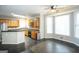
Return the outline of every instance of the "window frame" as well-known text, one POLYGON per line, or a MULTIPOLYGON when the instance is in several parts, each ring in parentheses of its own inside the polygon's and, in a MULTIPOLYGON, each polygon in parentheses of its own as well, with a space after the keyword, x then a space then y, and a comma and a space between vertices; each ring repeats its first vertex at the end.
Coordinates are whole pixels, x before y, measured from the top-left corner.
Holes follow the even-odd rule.
POLYGON ((76 37, 76 27, 77 23, 76 25, 77 17, 76 15, 79 14, 79 11, 75 11, 77 12, 74 12, 74 38, 79 39, 79 37, 76 37))
POLYGON ((71 36, 70 29, 71 31, 71 13, 67 13, 65 14, 57 15, 55 16, 55 22, 54 20, 55 26, 55 33, 56 35, 60 35, 71 36), (69 15, 70 16, 69 19, 70 17, 69 22, 69 35, 61 34, 57 34, 56 31, 56 22, 55 24, 56 18, 57 17, 64 16, 65 15, 69 15))

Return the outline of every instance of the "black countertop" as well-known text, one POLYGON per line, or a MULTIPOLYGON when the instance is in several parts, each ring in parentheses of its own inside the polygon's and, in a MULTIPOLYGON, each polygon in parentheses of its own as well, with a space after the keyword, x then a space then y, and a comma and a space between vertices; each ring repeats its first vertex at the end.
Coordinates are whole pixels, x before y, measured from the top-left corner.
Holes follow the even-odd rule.
POLYGON ((29 31, 40 31, 37 29, 33 28, 27 29, 29 28, 21 28, 19 29, 12 29, 4 31, 0 31, 3 32, 20 32, 28 30, 29 31))

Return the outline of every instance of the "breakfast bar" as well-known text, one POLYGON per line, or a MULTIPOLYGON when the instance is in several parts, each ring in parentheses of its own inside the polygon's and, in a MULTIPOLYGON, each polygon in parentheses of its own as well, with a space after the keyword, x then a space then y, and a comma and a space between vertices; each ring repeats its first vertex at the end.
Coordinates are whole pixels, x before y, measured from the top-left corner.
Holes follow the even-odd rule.
POLYGON ((9 50, 7 51, 12 53, 13 52, 20 52, 24 50, 25 50, 25 40, 24 31, 22 30, 9 30, 7 31, 2 31, 2 49, 7 50, 9 50))

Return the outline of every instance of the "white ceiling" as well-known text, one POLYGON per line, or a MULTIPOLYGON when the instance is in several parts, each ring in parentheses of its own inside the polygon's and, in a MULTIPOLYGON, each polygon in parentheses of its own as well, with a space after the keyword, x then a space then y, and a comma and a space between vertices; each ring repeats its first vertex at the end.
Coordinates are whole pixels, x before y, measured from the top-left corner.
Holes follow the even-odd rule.
POLYGON ((0 15, 10 15, 12 13, 23 15, 35 14, 39 14, 41 10, 42 9, 48 6, 44 6, 34 5, 0 5, 0 15))
MULTIPOLYGON (((41 13, 39 12, 45 8, 47 8, 51 6, 49 5, 0 5, 0 16, 3 16, 1 17, 6 16, 11 16, 11 13, 14 13, 15 14, 27 16, 28 15, 36 15, 41 13)), ((60 5, 62 6, 58 6, 58 7, 62 7, 67 5, 60 5)))

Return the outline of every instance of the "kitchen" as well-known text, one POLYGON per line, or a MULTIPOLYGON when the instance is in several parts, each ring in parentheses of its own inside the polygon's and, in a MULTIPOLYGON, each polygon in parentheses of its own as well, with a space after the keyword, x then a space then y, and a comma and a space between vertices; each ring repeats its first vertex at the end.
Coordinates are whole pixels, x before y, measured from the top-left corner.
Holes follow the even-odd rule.
MULTIPOLYGON (((2 19, 4 18, 0 19, 1 29, 1 39, 2 47, 1 45, 0 49, 5 50, 9 49, 8 50, 8 52, 19 52, 24 50, 26 50, 24 49, 29 47, 25 47, 25 41, 29 41, 29 39, 27 39, 27 37, 31 38, 31 40, 37 40, 37 37, 39 33, 39 24, 40 26, 39 22, 40 18, 38 16, 36 17, 31 18, 33 17, 27 17, 24 19, 2 19)), ((28 45, 27 42, 26 44, 28 45)))

